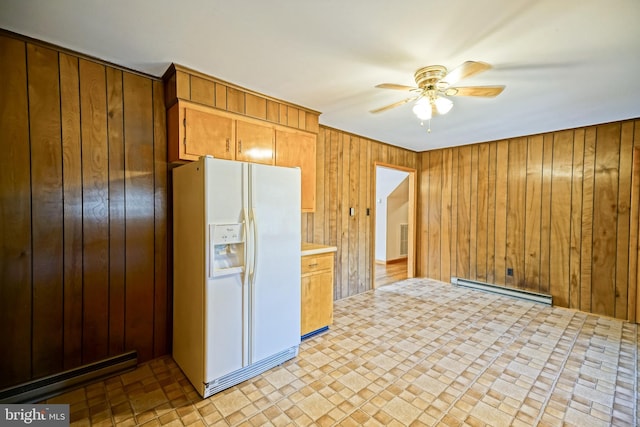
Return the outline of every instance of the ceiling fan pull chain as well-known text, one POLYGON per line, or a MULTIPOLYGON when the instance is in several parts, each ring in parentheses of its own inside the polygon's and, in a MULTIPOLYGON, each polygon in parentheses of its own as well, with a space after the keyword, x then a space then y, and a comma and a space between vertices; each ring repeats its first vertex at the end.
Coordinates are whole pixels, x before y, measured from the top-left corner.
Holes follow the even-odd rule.
MULTIPOLYGON (((428 126, 427 133, 431 133, 431 126, 430 128, 431 119, 428 119, 428 126)), ((424 121, 422 121, 421 120, 420 125, 424 127, 424 121)))

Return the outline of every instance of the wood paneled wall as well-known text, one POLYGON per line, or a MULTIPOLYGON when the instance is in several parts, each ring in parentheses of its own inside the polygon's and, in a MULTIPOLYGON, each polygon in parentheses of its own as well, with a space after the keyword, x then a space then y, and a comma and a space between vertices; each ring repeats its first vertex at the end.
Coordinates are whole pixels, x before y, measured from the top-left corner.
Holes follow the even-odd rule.
POLYGON ((379 162, 418 170, 419 153, 414 152, 320 125, 317 144, 317 177, 316 212, 302 214, 302 235, 303 241, 337 246, 334 291, 334 299, 339 299, 372 289, 373 242, 372 225, 375 196, 374 180, 375 176, 375 163, 379 162), (356 215, 350 216, 349 210, 353 206, 356 215))
POLYGON ((629 318, 629 308, 635 308, 635 301, 630 304, 629 293, 635 294, 635 259, 630 243, 637 240, 637 218, 630 218, 633 149, 640 146, 640 120, 620 122, 421 153, 421 167, 419 223, 418 275, 446 281, 453 276, 551 294, 555 305, 625 319, 629 318))
POLYGON ((167 257, 167 175, 164 94, 161 81, 113 67, 36 42, 0 33, 0 276, 0 387, 13 385, 136 349, 140 362, 166 353, 169 349, 170 302, 167 257))

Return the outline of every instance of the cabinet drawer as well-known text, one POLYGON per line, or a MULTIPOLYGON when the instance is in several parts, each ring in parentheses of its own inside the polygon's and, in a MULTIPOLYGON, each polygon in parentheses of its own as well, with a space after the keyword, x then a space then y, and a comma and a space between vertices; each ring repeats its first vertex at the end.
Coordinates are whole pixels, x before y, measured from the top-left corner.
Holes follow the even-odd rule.
POLYGON ((301 273, 304 274, 313 273, 317 271, 327 270, 332 268, 333 264, 333 253, 328 254, 316 255, 305 256, 301 258, 301 273))

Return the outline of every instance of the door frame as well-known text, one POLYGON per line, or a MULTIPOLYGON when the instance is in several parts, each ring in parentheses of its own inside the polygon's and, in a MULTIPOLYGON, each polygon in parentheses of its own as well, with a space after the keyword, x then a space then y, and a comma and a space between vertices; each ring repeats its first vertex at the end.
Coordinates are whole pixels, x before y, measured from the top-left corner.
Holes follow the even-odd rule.
MULTIPOLYGON (((372 174, 373 180, 371 200, 376 201, 377 177, 377 166, 409 173, 408 174, 409 184, 408 219, 408 237, 407 260, 407 278, 411 278, 415 277, 416 238, 417 198, 417 170, 415 169, 377 161, 374 161, 372 174)), ((370 265, 372 289, 376 289, 375 264, 375 247, 376 237, 375 233, 376 223, 376 215, 377 203, 373 202, 372 219, 370 226, 371 230, 372 242, 370 246, 370 253, 371 265, 370 265)))
POLYGON ((640 181, 640 148, 635 147, 633 151, 632 162, 631 197, 630 219, 631 217, 629 247, 629 289, 628 287, 627 317, 629 322, 636 323, 640 320, 640 292, 638 292, 638 279, 640 276, 640 181))

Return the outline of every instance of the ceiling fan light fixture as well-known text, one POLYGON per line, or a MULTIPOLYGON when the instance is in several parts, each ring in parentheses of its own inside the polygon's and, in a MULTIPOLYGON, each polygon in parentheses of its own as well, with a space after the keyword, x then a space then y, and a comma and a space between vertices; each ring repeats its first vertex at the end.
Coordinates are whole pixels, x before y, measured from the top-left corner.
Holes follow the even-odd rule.
POLYGON ((412 110, 417 117, 422 121, 431 119, 432 115, 432 109, 431 104, 428 99, 424 98, 420 98, 415 104, 412 110))
POLYGON ((452 101, 447 98, 441 97, 437 97, 434 102, 436 109, 440 115, 444 115, 450 111, 453 105, 452 101))
POLYGON ((370 111, 372 113, 379 113, 417 100, 413 109, 414 114, 422 121, 431 119, 434 114, 442 115, 447 114, 451 109, 454 103, 446 97, 453 96, 460 96, 492 98, 498 95, 504 90, 505 86, 452 86, 461 80, 492 68, 490 64, 477 61, 467 61, 449 72, 445 66, 435 65, 419 68, 414 75, 416 86, 409 86, 392 83, 383 83, 375 86, 380 88, 415 92, 413 96, 370 111))

